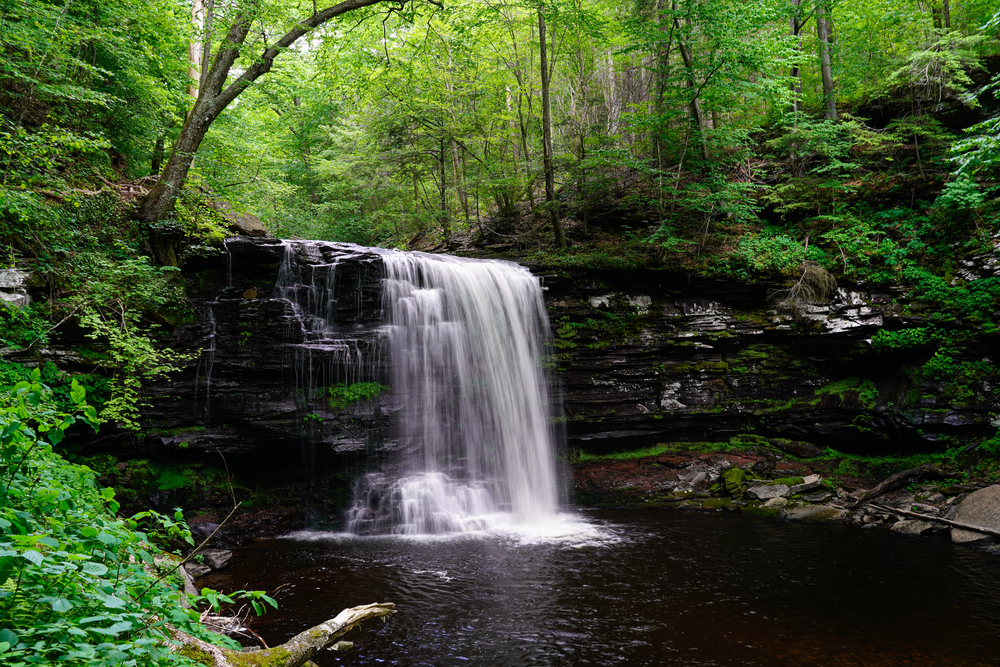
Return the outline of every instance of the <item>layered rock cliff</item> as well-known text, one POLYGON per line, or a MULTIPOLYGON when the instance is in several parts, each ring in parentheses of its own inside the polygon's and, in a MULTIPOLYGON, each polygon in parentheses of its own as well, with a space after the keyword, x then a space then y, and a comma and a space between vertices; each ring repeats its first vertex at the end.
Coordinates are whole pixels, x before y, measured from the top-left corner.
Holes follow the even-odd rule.
MULTIPOLYGON (((841 286, 830 303, 807 306, 792 319, 769 310, 769 285, 700 279, 660 271, 561 271, 532 267, 544 284, 554 345, 548 360, 563 407, 570 448, 595 453, 635 449, 662 442, 724 442, 742 433, 768 438, 800 456, 828 447, 852 453, 875 454, 936 450, 991 434, 990 413, 998 410, 992 374, 984 373, 957 395, 947 381, 930 381, 916 371, 932 352, 878 353, 869 340, 878 329, 917 326, 921 322, 901 315, 900 291, 841 286)), ((148 389, 145 428, 139 439, 108 426, 87 447, 126 459, 147 458, 198 463, 223 454, 248 486, 291 484, 337 505, 346 499, 351 479, 373 458, 395 447, 392 413, 398 409, 391 390, 382 327, 382 258, 378 251, 342 244, 241 238, 228 241, 224 253, 189 260, 183 269, 197 322, 176 330, 170 346, 195 353, 183 371, 148 389)), ((967 353, 994 363, 991 344, 966 346, 967 353)))

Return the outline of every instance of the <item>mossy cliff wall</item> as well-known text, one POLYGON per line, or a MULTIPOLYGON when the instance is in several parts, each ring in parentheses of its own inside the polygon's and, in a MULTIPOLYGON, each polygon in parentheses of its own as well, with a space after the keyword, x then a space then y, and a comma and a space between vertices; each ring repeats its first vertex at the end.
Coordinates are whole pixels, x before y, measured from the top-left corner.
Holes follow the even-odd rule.
MULTIPOLYGON (((995 433, 990 414, 997 412, 994 344, 987 338, 963 348, 987 370, 973 377, 932 379, 920 370, 933 349, 878 353, 869 341, 877 330, 920 326, 920 320, 902 315, 902 290, 867 290, 843 284, 830 304, 809 306, 792 321, 769 312, 769 285, 695 279, 655 270, 557 272, 533 266, 544 283, 555 347, 548 361, 556 372, 571 449, 602 453, 676 441, 721 442, 741 433, 805 442, 852 453, 879 454, 935 450, 976 441, 995 433)), ((389 384, 388 360, 381 347, 381 260, 377 254, 353 247, 328 248, 305 263, 302 274, 334 298, 329 320, 336 325, 323 344, 305 345, 304 315, 287 300, 278 278, 285 249, 279 240, 229 240, 226 253, 190 261, 183 269, 198 322, 176 330, 171 347, 199 352, 181 373, 147 391, 146 428, 138 437, 108 427, 87 448, 126 459, 218 464, 220 451, 248 488, 283 488, 276 496, 258 495, 261 501, 289 499, 325 511, 346 501, 351 479, 376 457, 390 456, 395 446, 391 415, 398 409, 389 384), (322 273, 335 264, 334 277, 322 273)), ((196 502, 181 484, 158 484, 160 505, 196 502)))
POLYGON ((725 441, 740 432, 800 441, 862 455, 937 450, 994 434, 990 413, 997 411, 995 342, 985 338, 966 347, 965 354, 979 362, 974 376, 933 379, 921 370, 933 348, 879 353, 869 341, 878 330, 921 326, 922 320, 903 316, 902 289, 869 290, 844 284, 829 303, 809 306, 793 318, 770 311, 768 296, 773 286, 697 279, 654 271, 587 271, 543 274, 555 338, 553 363, 563 384, 569 444, 594 454, 670 441, 725 441))

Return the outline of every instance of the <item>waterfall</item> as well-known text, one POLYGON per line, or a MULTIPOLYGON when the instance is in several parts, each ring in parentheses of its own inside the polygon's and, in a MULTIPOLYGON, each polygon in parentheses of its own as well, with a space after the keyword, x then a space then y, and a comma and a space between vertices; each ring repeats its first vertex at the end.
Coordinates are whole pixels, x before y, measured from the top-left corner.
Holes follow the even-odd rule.
POLYGON ((543 362, 548 343, 548 325, 539 281, 527 270, 513 263, 385 250, 383 258, 386 273, 382 303, 388 325, 392 389, 403 403, 398 426, 403 457, 395 472, 370 473, 357 482, 354 503, 347 515, 346 530, 358 534, 417 534, 466 532, 510 525, 541 524, 555 515, 558 506, 552 413, 543 362))

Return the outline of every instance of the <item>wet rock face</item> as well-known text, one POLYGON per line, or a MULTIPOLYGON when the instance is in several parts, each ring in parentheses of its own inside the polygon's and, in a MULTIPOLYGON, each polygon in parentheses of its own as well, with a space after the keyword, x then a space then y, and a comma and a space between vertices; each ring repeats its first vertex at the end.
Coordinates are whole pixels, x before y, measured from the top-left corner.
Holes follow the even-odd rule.
MULTIPOLYGON (((694 279, 646 270, 642 271, 581 271, 543 276, 554 334, 554 363, 562 383, 570 446, 595 453, 634 449, 669 441, 725 442, 739 433, 756 433, 795 455, 817 455, 819 446, 866 454, 943 449, 942 438, 980 436, 991 433, 988 414, 997 408, 987 379, 957 403, 942 383, 914 381, 914 372, 931 353, 877 353, 868 341, 881 327, 900 328, 913 324, 899 314, 898 293, 839 288, 829 304, 805 307, 793 319, 769 311, 769 286, 694 279)), ((995 354, 984 345, 983 356, 995 354)))

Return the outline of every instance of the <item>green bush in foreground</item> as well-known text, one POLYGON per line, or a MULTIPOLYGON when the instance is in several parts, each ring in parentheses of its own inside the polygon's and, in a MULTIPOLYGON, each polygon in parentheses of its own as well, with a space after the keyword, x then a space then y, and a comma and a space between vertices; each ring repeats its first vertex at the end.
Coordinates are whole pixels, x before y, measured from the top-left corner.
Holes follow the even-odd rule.
MULTIPOLYGON (((64 432, 79 420, 97 429, 97 411, 85 402, 86 391, 74 381, 70 392, 75 408, 72 414, 58 410, 52 398, 52 391, 42 383, 37 368, 29 381, 18 382, 12 392, 0 398, 0 664, 12 667, 53 664, 91 667, 111 665, 187 665, 196 663, 169 650, 169 625, 212 642, 238 648, 231 640, 208 632, 198 622, 198 611, 181 607, 182 592, 169 579, 155 573, 153 537, 191 540, 185 524, 150 511, 129 519, 117 518, 114 491, 95 486, 95 473, 86 467, 69 463, 51 449, 63 439, 64 432)), ((202 595, 215 606, 230 599, 206 589, 202 595)), ((254 601, 266 597, 256 593, 254 601)))

